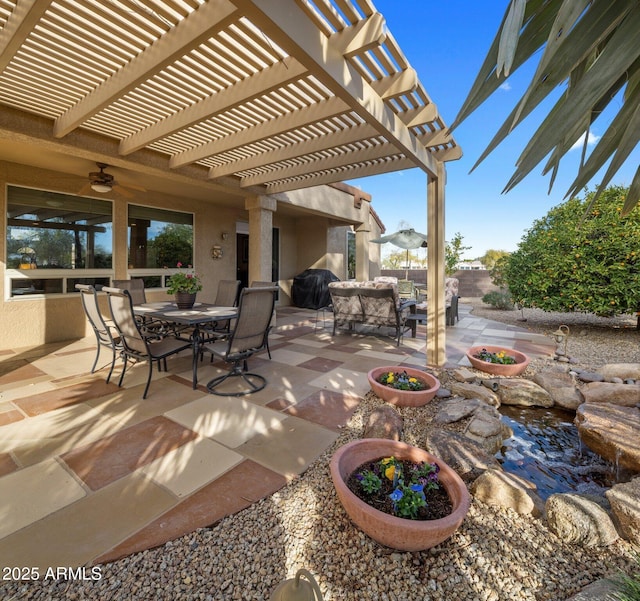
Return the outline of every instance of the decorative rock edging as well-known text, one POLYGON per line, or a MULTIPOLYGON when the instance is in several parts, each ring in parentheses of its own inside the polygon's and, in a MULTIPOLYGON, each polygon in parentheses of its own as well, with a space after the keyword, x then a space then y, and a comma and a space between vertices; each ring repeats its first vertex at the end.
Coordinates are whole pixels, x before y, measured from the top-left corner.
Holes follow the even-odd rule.
POLYGON ((546 500, 545 508, 548 528, 561 539, 572 544, 578 544, 589 547, 598 547, 607 546, 618 540, 619 535, 609 514, 601 499, 571 493, 553 494, 546 500))
POLYGON ((578 429, 581 441, 596 453, 616 465, 634 472, 640 471, 640 448, 638 444, 640 429, 640 409, 633 407, 628 407, 606 403, 584 403, 576 411, 575 423, 578 429))
POLYGON ((488 469, 471 484, 470 490, 475 498, 489 504, 512 509, 518 513, 538 517, 544 515, 544 503, 537 493, 535 485, 525 479, 502 470, 488 469))
POLYGON ((637 500, 640 499, 640 477, 633 479, 629 482, 615 485, 605 493, 607 499, 610 503, 612 512, 615 517, 621 536, 637 545, 640 544, 640 507, 637 500))

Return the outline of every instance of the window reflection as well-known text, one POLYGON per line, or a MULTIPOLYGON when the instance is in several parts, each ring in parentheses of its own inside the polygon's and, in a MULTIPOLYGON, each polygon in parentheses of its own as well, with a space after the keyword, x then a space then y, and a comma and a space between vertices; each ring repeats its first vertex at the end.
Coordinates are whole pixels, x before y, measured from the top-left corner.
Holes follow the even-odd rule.
POLYGON ((129 269, 136 269, 175 268, 178 262, 184 265, 193 265, 193 214, 130 204, 128 208, 129 240, 128 257, 129 269))
POLYGON ((107 201, 13 186, 8 186, 7 232, 7 268, 24 270, 39 269, 110 269, 112 265, 112 203, 107 201))

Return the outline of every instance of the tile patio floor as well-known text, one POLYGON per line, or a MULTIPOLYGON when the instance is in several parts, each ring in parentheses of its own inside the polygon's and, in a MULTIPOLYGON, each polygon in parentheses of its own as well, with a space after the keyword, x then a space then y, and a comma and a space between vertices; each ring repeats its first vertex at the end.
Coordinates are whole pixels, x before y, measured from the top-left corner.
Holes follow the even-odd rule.
MULTIPOLYGON (((155 373, 146 401, 141 398, 146 378, 146 364, 127 371, 123 388, 118 388, 119 366, 110 384, 105 384, 106 369, 89 374, 96 352, 93 338, 0 354, 0 565, 31 566, 44 570, 51 566, 77 566, 108 561, 161 544, 232 514, 275 492, 300 473, 332 443, 369 388, 365 373, 382 362, 410 366, 425 366, 425 327, 419 325, 417 338, 405 337, 399 348, 389 336, 371 335, 331 334, 330 315, 325 323, 315 311, 287 307, 278 309, 278 328, 270 335, 271 360, 263 353, 249 360, 250 369, 268 377, 266 389, 243 398, 211 396, 203 385, 194 391, 191 386, 191 361, 188 353, 169 360, 169 372, 155 373)), ((534 356, 553 354, 554 346, 549 338, 469 315, 469 305, 460 304, 460 322, 446 330, 448 366, 468 365, 463 352, 474 344, 501 344, 534 356)), ((204 384, 225 367, 205 360, 199 367, 199 383, 204 384)))

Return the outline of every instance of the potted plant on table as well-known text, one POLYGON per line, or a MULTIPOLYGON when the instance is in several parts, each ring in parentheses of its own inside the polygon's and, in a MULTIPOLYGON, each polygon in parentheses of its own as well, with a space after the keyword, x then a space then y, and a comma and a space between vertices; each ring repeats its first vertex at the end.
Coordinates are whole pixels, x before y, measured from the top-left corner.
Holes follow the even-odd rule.
POLYGON ((440 387, 440 382, 436 377, 424 371, 415 368, 392 366, 385 366, 371 369, 367 377, 372 390, 379 397, 386 402, 398 406, 409 406, 413 407, 422 406, 431 401, 440 387))
POLYGON ((476 346, 471 348, 465 353, 472 366, 477 369, 493 375, 506 376, 516 376, 522 374, 526 369, 531 359, 524 353, 511 349, 495 346, 476 346))
MULTIPOLYGON (((202 290, 202 284, 200 278, 193 270, 190 264, 185 271, 179 271, 170 276, 167 280, 168 289, 167 294, 174 295, 178 308, 183 309, 189 309, 193 307, 196 297, 198 291, 202 290)), ((183 266, 181 262, 177 262, 177 268, 180 270, 183 266)))
POLYGON ((352 441, 338 449, 331 459, 330 472, 339 499, 352 522, 376 542, 392 548, 404 551, 417 551, 427 549, 439 544, 451 536, 464 520, 470 505, 470 496, 464 483, 458 474, 441 460, 422 449, 394 440, 369 438, 352 441), (356 493, 350 488, 349 483, 353 484, 356 493))

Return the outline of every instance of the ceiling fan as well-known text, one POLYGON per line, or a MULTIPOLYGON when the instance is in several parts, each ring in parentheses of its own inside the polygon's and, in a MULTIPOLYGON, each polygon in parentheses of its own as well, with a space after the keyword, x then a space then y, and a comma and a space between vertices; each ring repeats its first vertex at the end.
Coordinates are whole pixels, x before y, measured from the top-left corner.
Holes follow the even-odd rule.
POLYGON ((93 191, 101 193, 109 193, 116 184, 114 176, 103 171, 110 166, 104 163, 97 162, 96 165, 99 169, 99 172, 90 172, 89 175, 90 187, 93 191))
POLYGON ((79 193, 82 194, 87 193, 92 190, 101 194, 106 194, 112 191, 131 199, 134 195, 128 188, 138 190, 142 192, 146 192, 145 188, 129 184, 125 187, 117 182, 112 174, 104 171, 111 166, 105 163, 96 162, 99 171, 93 171, 88 174, 88 182, 79 193))

